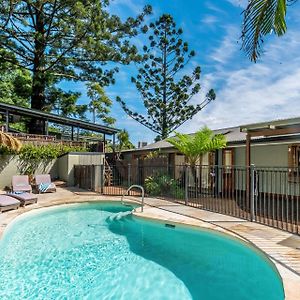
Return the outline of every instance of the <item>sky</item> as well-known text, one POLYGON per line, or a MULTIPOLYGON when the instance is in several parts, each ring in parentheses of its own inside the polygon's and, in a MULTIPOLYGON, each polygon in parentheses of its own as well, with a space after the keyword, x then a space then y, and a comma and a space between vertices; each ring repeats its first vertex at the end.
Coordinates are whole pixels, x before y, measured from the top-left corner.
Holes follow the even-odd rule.
MULTIPOLYGON (((180 132, 187 133, 195 132, 206 124, 209 128, 214 129, 282 118, 296 117, 300 116, 300 30, 300 6, 299 2, 288 8, 288 15, 287 19, 288 31, 286 35, 279 38, 274 35, 268 37, 264 47, 264 53, 257 63, 250 62, 241 48, 240 34, 241 35, 242 12, 247 0, 115 0, 110 5, 110 12, 123 18, 136 15, 140 13, 144 5, 149 4, 153 7, 153 14, 146 19, 146 23, 156 20, 162 13, 168 13, 172 15, 178 27, 183 29, 182 39, 188 43, 190 48, 196 51, 196 55, 185 68, 183 73, 189 74, 195 66, 200 65, 202 70, 201 79, 201 92, 192 98, 192 103, 196 104, 202 102, 207 91, 212 87, 215 91, 218 98, 176 130, 180 132)), ((137 65, 120 66, 120 71, 116 76, 116 84, 107 88, 106 92, 114 102, 111 115, 117 119, 115 127, 128 130, 132 141, 136 145, 140 141, 151 143, 157 135, 126 115, 115 100, 116 96, 120 96, 129 106, 140 113, 144 112, 143 102, 134 86, 130 81, 131 76, 137 73, 137 65)), ((83 83, 68 83, 64 88, 82 92, 81 103, 86 103, 85 87, 83 83)), ((139 36, 136 40, 137 45, 142 46, 146 36, 139 36)))

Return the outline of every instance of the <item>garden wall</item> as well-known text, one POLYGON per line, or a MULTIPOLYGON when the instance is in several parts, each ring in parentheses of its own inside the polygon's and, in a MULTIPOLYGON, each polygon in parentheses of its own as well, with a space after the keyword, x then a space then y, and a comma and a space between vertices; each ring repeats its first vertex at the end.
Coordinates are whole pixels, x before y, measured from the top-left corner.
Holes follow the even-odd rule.
MULTIPOLYGON (((70 186, 74 186, 74 165, 99 165, 103 164, 104 154, 98 153, 82 152, 84 153, 69 153, 62 156, 58 158, 53 160, 47 161, 47 163, 41 163, 37 168, 35 174, 50 174, 52 179, 59 179, 64 181, 70 186)), ((11 186, 12 175, 16 175, 23 174, 22 169, 24 164, 17 156, 7 155, 0 155, 0 191, 6 188, 11 186)))
MULTIPOLYGON (((22 174, 22 168, 24 163, 19 160, 18 156, 6 155, 0 155, 0 189, 4 189, 6 187, 10 187, 11 185, 12 176, 15 175, 22 174)), ((47 164, 43 164, 41 163, 38 167, 35 173, 36 174, 43 174, 48 173, 50 174, 52 178, 58 178, 58 172, 57 159, 49 161, 48 160, 47 164)))

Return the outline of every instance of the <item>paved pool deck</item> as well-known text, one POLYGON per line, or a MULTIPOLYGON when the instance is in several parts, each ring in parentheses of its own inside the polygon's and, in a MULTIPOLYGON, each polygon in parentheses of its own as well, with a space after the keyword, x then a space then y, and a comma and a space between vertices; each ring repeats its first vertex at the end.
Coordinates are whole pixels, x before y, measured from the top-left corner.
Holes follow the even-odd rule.
MULTIPOLYGON (((257 247, 270 257, 276 266, 282 278, 285 291, 285 299, 290 300, 300 300, 300 236, 295 235, 276 229, 244 220, 183 205, 159 199, 150 198, 146 198, 145 201, 144 213, 139 207, 134 214, 138 217, 149 218, 175 224, 183 224, 216 230, 228 234, 233 235, 257 247)), ((65 204, 110 200, 115 201, 120 201, 120 197, 106 196, 73 188, 58 188, 56 193, 38 195, 38 203, 0 214, 0 239, 8 224, 18 216, 26 212, 36 209, 65 204)), ((127 197, 126 201, 139 201, 140 197, 127 197)))

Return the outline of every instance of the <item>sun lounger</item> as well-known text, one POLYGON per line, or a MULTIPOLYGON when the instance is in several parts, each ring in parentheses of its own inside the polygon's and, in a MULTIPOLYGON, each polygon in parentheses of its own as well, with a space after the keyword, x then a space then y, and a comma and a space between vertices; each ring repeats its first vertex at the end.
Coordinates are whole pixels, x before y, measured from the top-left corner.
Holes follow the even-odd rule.
POLYGON ((56 188, 55 184, 51 182, 51 178, 49 174, 45 174, 41 175, 36 175, 35 178, 35 182, 39 193, 54 192, 56 192, 56 188))
POLYGON ((31 193, 25 192, 11 192, 13 193, 8 193, 7 195, 16 199, 20 201, 22 206, 26 206, 28 204, 37 203, 38 198, 36 197, 38 196, 31 193))
POLYGON ((32 192, 32 188, 30 184, 29 183, 29 177, 26 175, 14 175, 12 179, 12 191, 15 192, 32 192))
POLYGON ((12 209, 18 209, 20 205, 20 201, 19 201, 16 199, 6 195, 0 195, 0 212, 1 212, 12 209))

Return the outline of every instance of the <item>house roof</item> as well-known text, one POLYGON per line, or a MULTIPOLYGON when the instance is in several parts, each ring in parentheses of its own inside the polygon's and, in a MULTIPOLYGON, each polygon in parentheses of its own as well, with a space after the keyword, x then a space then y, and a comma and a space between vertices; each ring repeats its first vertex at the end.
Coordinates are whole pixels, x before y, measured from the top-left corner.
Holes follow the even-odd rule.
POLYGON ((294 117, 296 118, 277 119, 269 121, 260 122, 258 123, 254 123, 243 125, 240 126, 240 130, 243 132, 246 132, 254 130, 270 128, 273 126, 276 127, 283 127, 287 126, 300 125, 300 117, 294 117))
MULTIPOLYGON (((228 144, 235 144, 244 143, 246 140, 246 136, 248 131, 264 128, 270 128, 273 126, 279 127, 286 126, 300 125, 300 117, 296 117, 298 118, 280 119, 263 122, 250 124, 246 125, 231 127, 218 129, 212 131, 216 134, 225 134, 228 144)), ((174 146, 165 140, 161 140, 163 141, 156 142, 148 145, 144 147, 132 150, 126 150, 122 152, 133 152, 154 150, 163 149, 172 149, 174 146)), ((252 141, 253 140, 259 141, 270 140, 265 137, 261 136, 252 137, 252 141)), ((294 135, 294 139, 296 136, 299 140, 299 136, 294 135)), ((195 133, 191 133, 192 136, 195 133)), ((278 137, 278 141, 281 137, 278 137)))
MULTIPOLYGON (((240 131, 240 127, 230 127, 226 128, 214 130, 213 129, 214 134, 221 134, 225 135, 228 143, 239 142, 245 141, 246 139, 246 133, 240 131)), ((164 149, 173 148, 173 145, 166 141, 167 140, 162 140, 137 149, 125 150, 121 152, 127 152, 144 151, 153 150, 164 149)), ((194 133, 189 134, 193 136, 194 133)))

